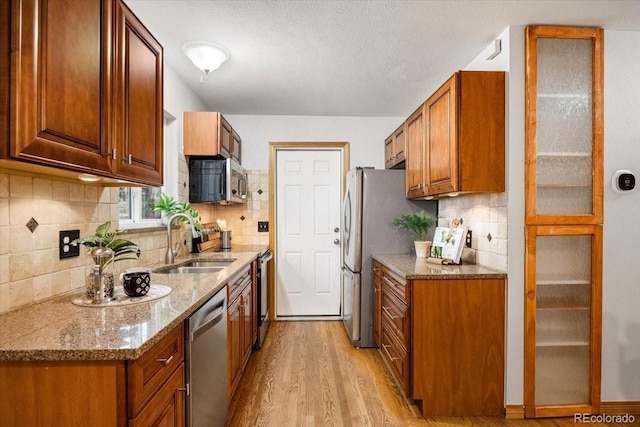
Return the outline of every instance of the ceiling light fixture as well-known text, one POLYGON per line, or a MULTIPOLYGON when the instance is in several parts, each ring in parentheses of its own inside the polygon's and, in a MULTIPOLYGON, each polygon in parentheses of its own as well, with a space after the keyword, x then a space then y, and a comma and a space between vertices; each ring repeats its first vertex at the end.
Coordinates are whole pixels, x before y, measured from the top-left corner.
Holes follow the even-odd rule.
POLYGON ((219 68, 229 57, 229 52, 223 47, 214 43, 206 41, 192 41, 184 44, 183 47, 183 51, 196 67, 205 73, 205 75, 200 81, 202 82, 209 73, 219 68))

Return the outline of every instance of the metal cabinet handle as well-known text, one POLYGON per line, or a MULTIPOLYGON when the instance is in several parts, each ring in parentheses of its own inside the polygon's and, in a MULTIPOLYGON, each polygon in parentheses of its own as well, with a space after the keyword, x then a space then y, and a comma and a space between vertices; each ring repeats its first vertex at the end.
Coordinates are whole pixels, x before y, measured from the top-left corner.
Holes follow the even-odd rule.
POLYGON ((387 277, 383 276, 382 279, 384 282, 393 287, 396 287, 396 283, 391 281, 387 277))
POLYGON ((165 359, 156 359, 157 361, 166 364, 164 365, 168 365, 172 360, 174 356, 175 355, 171 355, 169 358, 165 359))
POLYGON ((383 349, 387 355, 388 358, 392 361, 396 360, 400 360, 400 358, 398 357, 392 357, 388 350, 389 347, 391 347, 391 345, 386 345, 384 344, 382 345, 383 349))
POLYGON ((385 311, 388 316, 393 320, 394 320, 401 317, 399 316, 395 316, 392 314, 391 313, 387 307, 383 306, 382 307, 383 311, 385 311))

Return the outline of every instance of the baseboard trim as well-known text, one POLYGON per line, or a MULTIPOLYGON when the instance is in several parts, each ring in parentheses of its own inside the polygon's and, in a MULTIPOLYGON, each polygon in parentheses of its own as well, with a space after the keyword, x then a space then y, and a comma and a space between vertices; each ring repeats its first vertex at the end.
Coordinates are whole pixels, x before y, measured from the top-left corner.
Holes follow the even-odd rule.
POLYGON ((525 413, 524 406, 520 405, 507 405, 505 409, 505 418, 508 419, 524 419, 525 417, 525 413))
MULTIPOLYGON (((616 415, 621 415, 630 414, 637 415, 640 420, 640 401, 611 401, 609 402, 601 402, 599 414, 616 415)), ((507 405, 505 409, 505 419, 525 419, 525 413, 524 406, 520 405, 507 405)))
POLYGON ((640 401, 611 401, 607 402, 601 402, 600 409, 600 413, 604 414, 617 415, 622 415, 629 414, 640 415, 640 401))

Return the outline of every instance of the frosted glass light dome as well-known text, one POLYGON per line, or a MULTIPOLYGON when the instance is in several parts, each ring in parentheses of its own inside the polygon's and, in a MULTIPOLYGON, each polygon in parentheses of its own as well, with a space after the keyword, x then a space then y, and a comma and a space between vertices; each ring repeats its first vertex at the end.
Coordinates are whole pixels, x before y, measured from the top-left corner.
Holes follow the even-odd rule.
POLYGON ((188 58, 192 61, 195 66, 207 74, 219 68, 229 57, 228 51, 223 47, 215 43, 204 41, 192 41, 184 44, 183 47, 183 51, 188 58))

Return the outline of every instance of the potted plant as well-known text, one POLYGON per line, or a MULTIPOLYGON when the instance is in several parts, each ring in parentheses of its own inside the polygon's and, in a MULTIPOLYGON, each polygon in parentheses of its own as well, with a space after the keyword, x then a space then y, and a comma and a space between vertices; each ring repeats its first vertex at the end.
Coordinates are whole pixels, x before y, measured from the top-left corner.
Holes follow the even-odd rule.
POLYGON ((417 258, 426 258, 432 242, 427 240, 429 229, 434 226, 435 222, 434 218, 422 211, 403 215, 392 220, 392 225, 404 229, 408 230, 415 235, 415 240, 414 242, 417 258))
POLYGON ((116 237, 125 232, 120 230, 110 231, 111 222, 107 221, 97 227, 93 235, 84 236, 71 242, 72 246, 80 244, 88 248, 88 253, 92 258, 94 263, 86 280, 86 289, 88 298, 95 302, 105 302, 113 299, 114 283, 114 276, 112 267, 112 263, 124 260, 137 260, 141 254, 140 250, 136 244, 128 240, 116 237))
MULTIPOLYGON (((163 216, 165 219, 176 213, 185 213, 193 217, 196 230, 202 235, 200 222, 198 218, 198 210, 192 208, 188 201, 183 203, 177 200, 163 192, 159 196, 156 204, 153 210, 162 212, 163 216)), ((187 219, 180 217, 180 222, 188 223, 187 219)))

